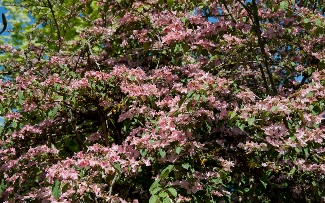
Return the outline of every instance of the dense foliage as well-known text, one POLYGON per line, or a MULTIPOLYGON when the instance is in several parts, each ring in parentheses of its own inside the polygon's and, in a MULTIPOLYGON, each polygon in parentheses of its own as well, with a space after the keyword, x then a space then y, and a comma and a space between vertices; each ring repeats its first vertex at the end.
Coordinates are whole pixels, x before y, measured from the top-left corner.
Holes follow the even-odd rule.
POLYGON ((142 1, 126 0, 111 1, 107 0, 1 0, 7 10, 8 24, 11 28, 10 35, 2 37, 0 61, 3 66, 0 85, 0 113, 6 119, 0 133, 0 202, 221 202, 325 202, 325 166, 324 125, 322 121, 322 114, 325 108, 325 66, 324 5, 318 0, 295 1, 291 0, 207 0, 203 1, 149 0, 142 1))

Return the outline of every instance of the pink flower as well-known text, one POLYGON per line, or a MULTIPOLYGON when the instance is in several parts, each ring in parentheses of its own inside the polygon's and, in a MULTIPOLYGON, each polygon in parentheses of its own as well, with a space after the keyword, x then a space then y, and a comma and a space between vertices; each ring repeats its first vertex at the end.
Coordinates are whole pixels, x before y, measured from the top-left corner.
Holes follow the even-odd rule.
POLYGON ((222 159, 224 158, 219 158, 219 161, 221 161, 221 164, 223 168, 223 170, 231 172, 229 171, 231 171, 231 167, 235 166, 234 162, 233 161, 229 161, 222 159))

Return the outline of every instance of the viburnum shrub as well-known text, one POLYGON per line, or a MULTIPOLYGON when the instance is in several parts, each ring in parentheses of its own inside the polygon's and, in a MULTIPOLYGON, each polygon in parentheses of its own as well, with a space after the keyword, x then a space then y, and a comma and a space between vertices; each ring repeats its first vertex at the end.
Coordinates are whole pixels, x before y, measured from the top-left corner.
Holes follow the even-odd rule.
POLYGON ((4 119, 0 134, 0 202, 235 202, 325 202, 325 158, 323 113, 325 108, 325 63, 324 6, 322 1, 308 0, 302 1, 284 0, 210 0, 202 1, 150 0, 141 1, 127 0, 112 1, 108 0, 3 0, 2 4, 8 10, 6 14, 10 33, 1 37, 1 53, 0 112, 4 119))

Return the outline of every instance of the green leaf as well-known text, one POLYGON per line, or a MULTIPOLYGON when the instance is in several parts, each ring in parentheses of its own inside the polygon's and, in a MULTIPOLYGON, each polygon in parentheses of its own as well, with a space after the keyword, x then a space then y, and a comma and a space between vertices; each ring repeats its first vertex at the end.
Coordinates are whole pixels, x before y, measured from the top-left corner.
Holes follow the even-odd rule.
POLYGON ((21 90, 18 90, 18 102, 21 106, 23 103, 23 95, 21 90))
POLYGON ((276 111, 279 107, 277 106, 273 106, 271 109, 272 112, 276 111))
POLYGON ((198 101, 200 97, 200 94, 194 94, 194 100, 198 101))
POLYGON ((130 78, 131 81, 133 81, 137 78, 136 77, 135 75, 131 75, 130 78))
POLYGON ((168 193, 164 191, 163 191, 159 193, 159 197, 160 197, 164 198, 168 196, 168 193))
POLYGON ((121 172, 121 168, 120 163, 116 162, 114 164, 115 170, 116 168, 118 172, 121 172))
MULTIPOLYGON (((236 111, 232 111, 234 112, 231 112, 230 119, 234 118, 236 115, 236 111)), ((228 113, 228 115, 229 115, 229 114, 228 113)))
POLYGON ((308 148, 308 147, 307 147, 303 149, 305 154, 306 159, 309 155, 308 148))
POLYGON ((253 125, 255 120, 255 117, 250 117, 252 118, 248 118, 248 125, 253 125))
POLYGON ((160 148, 159 151, 160 156, 163 158, 165 157, 166 153, 165 151, 160 148))
POLYGON ((59 199, 61 194, 60 185, 61 184, 60 181, 55 181, 53 186, 52 187, 52 194, 54 198, 58 200, 59 199))
POLYGON ((140 153, 143 158, 147 153, 149 151, 146 149, 140 149, 140 153))
POLYGON ((284 11, 287 10, 289 5, 288 1, 282 1, 280 4, 281 11, 282 10, 284 11))
POLYGON ((62 193, 65 193, 70 187, 70 183, 65 183, 63 187, 62 188, 62 193))
POLYGON ((161 177, 160 175, 161 179, 165 179, 169 174, 172 170, 174 166, 175 165, 170 165, 164 169, 161 173, 161 177))
POLYGON ((13 128, 16 128, 17 126, 17 122, 13 121, 11 124, 13 128))
POLYGON ((312 27, 312 23, 310 22, 304 24, 306 30, 310 30, 312 27))
POLYGON ((296 147, 294 148, 297 153, 300 153, 301 151, 302 150, 298 147, 296 147))
POLYGON ((290 176, 291 176, 295 173, 296 169, 296 167, 294 167, 290 170, 289 175, 290 176))
POLYGON ((192 90, 188 92, 187 97, 190 98, 191 98, 194 93, 194 91, 192 90))
POLYGON ((171 201, 168 197, 163 199, 163 203, 171 203, 171 201))
POLYGON ((179 154, 180 154, 180 153, 182 149, 181 147, 177 147, 176 149, 176 153, 179 154))
POLYGON ((212 182, 216 184, 217 185, 223 182, 222 181, 220 178, 214 178, 216 179, 212 179, 212 182))
POLYGON ((167 4, 169 7, 173 6, 174 2, 174 0, 167 0, 167 4))
POLYGON ((319 27, 323 26, 322 25, 322 21, 320 19, 316 18, 315 20, 315 24, 319 27))
POLYGON ((150 44, 148 42, 144 42, 143 45, 144 50, 147 51, 150 49, 150 44))
POLYGON ((186 99, 186 97, 184 95, 180 100, 178 104, 178 108, 179 107, 183 104, 186 99))
POLYGON ((187 169, 191 166, 190 165, 189 163, 183 163, 182 166, 184 169, 189 170, 187 169))
POLYGON ((309 18, 305 18, 304 21, 304 23, 309 23, 310 21, 310 19, 309 18))
POLYGON ((261 178, 260 177, 260 181, 263 185, 265 189, 267 185, 267 184, 266 180, 264 180, 261 178))
POLYGON ((158 197, 159 199, 158 195, 154 195, 150 197, 149 202, 150 203, 158 203, 158 197))
POLYGON ((231 176, 227 176, 227 181, 230 182, 231 182, 231 178, 232 180, 231 176))
POLYGON ((6 189, 6 185, 4 179, 1 180, 0 189, 0 194, 2 194, 2 192, 6 189))
POLYGON ((161 191, 163 189, 161 187, 157 187, 153 189, 151 193, 153 195, 154 195, 161 191))
POLYGON ((159 186, 161 185, 159 183, 160 179, 157 179, 157 180, 153 182, 149 189, 149 192, 152 193, 154 189, 158 187, 159 186))
POLYGON ((189 46, 186 42, 182 44, 183 51, 186 52, 189 50, 189 46))
POLYGON ((315 186, 318 184, 314 181, 312 181, 312 185, 315 186))
POLYGON ((315 31, 315 35, 318 37, 322 37, 324 33, 324 28, 320 27, 317 27, 315 31))
POLYGON ((177 197, 177 191, 173 188, 168 188, 167 190, 172 196, 177 197))

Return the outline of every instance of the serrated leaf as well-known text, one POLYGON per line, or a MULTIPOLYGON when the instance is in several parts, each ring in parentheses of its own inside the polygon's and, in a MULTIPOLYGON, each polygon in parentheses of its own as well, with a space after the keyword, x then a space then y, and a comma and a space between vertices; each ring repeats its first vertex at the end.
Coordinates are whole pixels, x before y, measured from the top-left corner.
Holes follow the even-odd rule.
POLYGON ((157 203, 158 201, 158 197, 159 199, 158 195, 154 195, 150 197, 149 202, 150 203, 157 203))
POLYGON ((173 188, 168 188, 167 190, 172 196, 177 197, 177 191, 173 188))

